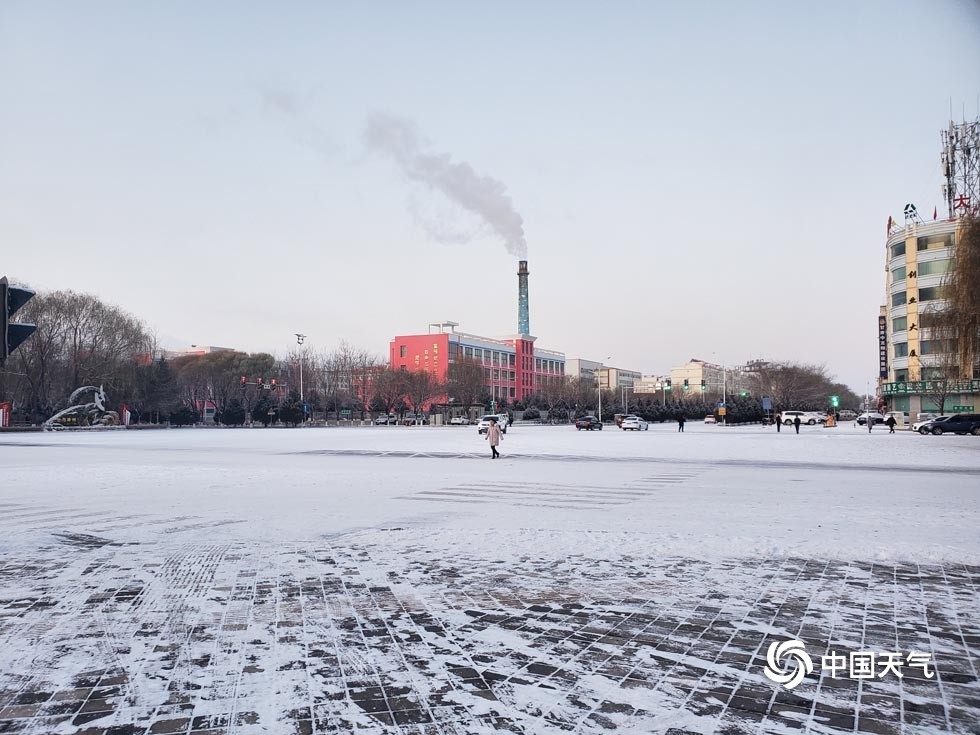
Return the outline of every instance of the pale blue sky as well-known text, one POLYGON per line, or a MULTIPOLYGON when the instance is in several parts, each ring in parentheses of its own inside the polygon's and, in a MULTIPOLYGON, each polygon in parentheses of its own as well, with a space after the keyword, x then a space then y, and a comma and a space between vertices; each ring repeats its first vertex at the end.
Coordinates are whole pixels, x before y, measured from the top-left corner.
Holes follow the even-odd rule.
POLYGON ((694 357, 734 363, 757 357, 820 362, 858 390, 876 373, 876 310, 884 294, 884 223, 910 200, 927 216, 940 204, 939 135, 950 115, 976 117, 980 82, 980 4, 967 0, 920 2, 506 3, 26 3, 0 1, 0 270, 40 288, 90 290, 138 315, 161 334, 188 342, 284 352, 300 330, 315 350, 345 339, 384 355, 392 335, 424 331, 426 323, 447 318, 480 335, 516 331, 516 261, 474 215, 402 175, 392 160, 365 148, 362 134, 368 116, 378 111, 415 122, 428 147, 503 183, 524 223, 531 275, 531 326, 541 346, 654 374, 694 357), (432 230, 472 241, 447 243, 432 230))

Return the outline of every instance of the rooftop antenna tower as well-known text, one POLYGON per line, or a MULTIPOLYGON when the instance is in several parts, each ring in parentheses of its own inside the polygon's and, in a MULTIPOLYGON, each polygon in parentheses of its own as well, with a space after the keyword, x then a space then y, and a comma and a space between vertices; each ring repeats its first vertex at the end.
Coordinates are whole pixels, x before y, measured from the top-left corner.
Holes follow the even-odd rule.
POLYGON ((972 213, 980 212, 980 115, 975 121, 956 123, 951 120, 947 130, 942 132, 943 148, 941 159, 944 175, 946 180, 943 186, 943 194, 947 203, 948 215, 951 219, 972 213))

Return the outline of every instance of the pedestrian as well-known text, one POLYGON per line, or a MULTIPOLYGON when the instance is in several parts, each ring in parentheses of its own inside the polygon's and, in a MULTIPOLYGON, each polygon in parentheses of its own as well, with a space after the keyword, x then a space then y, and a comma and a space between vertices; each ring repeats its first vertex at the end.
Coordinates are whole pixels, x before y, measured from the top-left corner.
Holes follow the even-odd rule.
POLYGON ((800 416, 796 415, 793 422, 795 428, 796 434, 799 434, 801 422, 800 416))
POLYGON ((869 412, 867 416, 867 423, 869 432, 870 434, 874 425, 875 421, 871 413, 869 412))
POLYGON ((782 419, 781 413, 777 412, 775 415, 774 420, 777 429, 777 433, 781 433, 782 419))
POLYGON ((682 414, 680 414, 677 419, 678 423, 678 432, 684 433, 685 416, 682 414))
POLYGON ((487 429, 486 438, 490 445, 492 453, 491 458, 495 459, 500 456, 497 447, 502 440, 503 436, 495 418, 490 418, 490 422, 487 429))
POLYGON ((889 428, 889 433, 894 435, 895 431, 896 421, 895 416, 889 415, 885 423, 889 428))

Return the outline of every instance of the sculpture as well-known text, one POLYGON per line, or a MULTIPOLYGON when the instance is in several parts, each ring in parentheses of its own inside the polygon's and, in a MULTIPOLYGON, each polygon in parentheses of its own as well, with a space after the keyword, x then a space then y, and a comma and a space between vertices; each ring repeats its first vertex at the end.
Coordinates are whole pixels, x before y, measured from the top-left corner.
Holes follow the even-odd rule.
POLYGON ((75 390, 69 398, 69 403, 73 404, 55 414, 44 423, 45 427, 70 425, 77 426, 112 426, 120 424, 117 412, 107 411, 105 407, 106 395, 103 386, 84 386, 75 390), (80 397, 88 393, 93 393, 93 401, 86 403, 76 403, 80 397))

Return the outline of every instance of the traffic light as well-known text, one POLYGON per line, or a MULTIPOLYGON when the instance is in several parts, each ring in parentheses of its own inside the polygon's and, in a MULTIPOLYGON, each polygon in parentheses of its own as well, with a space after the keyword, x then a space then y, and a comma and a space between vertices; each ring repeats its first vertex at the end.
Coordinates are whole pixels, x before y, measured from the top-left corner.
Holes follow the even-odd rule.
POLYGON ((839 396, 835 395, 831 396, 830 397, 830 403, 832 407, 837 408, 839 405, 839 396))
POLYGON ((277 387, 277 379, 271 379, 271 388, 274 389, 277 387))
POLYGON ((739 392, 740 397, 747 397, 749 394, 749 392, 744 390, 739 392))
POLYGON ((0 367, 4 364, 8 356, 29 337, 35 332, 36 326, 32 324, 20 324, 11 322, 11 317, 36 294, 33 290, 9 286, 7 278, 3 276, 0 280, 0 367))
POLYGON ((243 389, 244 389, 247 384, 247 377, 245 376, 241 376, 240 380, 240 384, 243 389))
POLYGON ((688 391, 689 389, 689 379, 684 379, 683 387, 683 391, 688 391))
POLYGON ((672 388, 672 383, 671 379, 667 379, 666 382, 666 390, 671 392, 672 388))
POLYGON ((261 389, 262 388, 264 387, 264 379, 262 378, 257 378, 256 383, 257 387, 261 389))
POLYGON ((700 388, 703 393, 706 389, 706 381, 707 380, 703 379, 700 382, 700 388))

